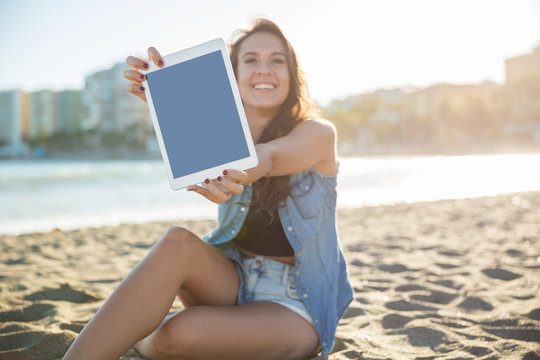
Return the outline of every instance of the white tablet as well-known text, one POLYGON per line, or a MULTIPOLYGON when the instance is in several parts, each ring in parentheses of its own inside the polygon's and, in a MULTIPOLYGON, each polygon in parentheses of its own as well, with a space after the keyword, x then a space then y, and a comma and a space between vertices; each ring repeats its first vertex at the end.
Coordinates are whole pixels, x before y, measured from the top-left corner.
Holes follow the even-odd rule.
POLYGON ((142 72, 147 78, 143 83, 150 112, 160 149, 166 168, 171 188, 175 190, 203 182, 207 178, 216 178, 225 169, 245 170, 256 166, 258 162, 256 154, 230 59, 223 39, 216 39, 163 57, 165 67, 159 68, 150 60, 148 70, 142 72))

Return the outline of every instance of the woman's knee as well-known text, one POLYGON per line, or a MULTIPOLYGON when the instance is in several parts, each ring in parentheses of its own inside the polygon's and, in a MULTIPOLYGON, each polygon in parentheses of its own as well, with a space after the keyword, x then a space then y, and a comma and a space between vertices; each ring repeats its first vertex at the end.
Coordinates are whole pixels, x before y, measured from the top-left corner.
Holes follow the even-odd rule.
POLYGON ((163 356, 188 359, 201 350, 201 342, 204 338, 204 332, 198 332, 200 324, 196 319, 194 320, 189 308, 184 310, 168 321, 164 323, 158 328, 153 336, 152 341, 153 348, 163 356))
POLYGON ((156 245, 165 251, 167 251, 176 254, 183 254, 190 253, 194 251, 201 240, 194 234, 190 231, 184 228, 180 227, 171 227, 166 233, 158 242, 156 245))

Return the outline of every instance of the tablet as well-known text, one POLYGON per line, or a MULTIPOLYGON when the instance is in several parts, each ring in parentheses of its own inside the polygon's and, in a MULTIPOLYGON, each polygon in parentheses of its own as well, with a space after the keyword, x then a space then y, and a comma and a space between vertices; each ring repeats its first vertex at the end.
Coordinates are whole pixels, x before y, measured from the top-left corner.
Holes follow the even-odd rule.
POLYGON ((149 60, 149 70, 139 71, 147 76, 143 83, 151 117, 167 172, 170 185, 174 191, 221 175, 224 169, 232 169, 245 170, 256 166, 258 162, 254 146, 229 56, 223 39, 217 39, 164 56, 164 68, 159 68, 149 60))

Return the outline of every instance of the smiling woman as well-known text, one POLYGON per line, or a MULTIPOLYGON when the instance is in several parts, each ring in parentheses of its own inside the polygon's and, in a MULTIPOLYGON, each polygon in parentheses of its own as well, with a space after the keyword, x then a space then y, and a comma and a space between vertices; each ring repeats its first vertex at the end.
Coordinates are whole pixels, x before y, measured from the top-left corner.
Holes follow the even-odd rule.
MULTIPOLYGON (((333 346, 337 323, 352 300, 352 290, 336 230, 336 179, 337 175, 336 130, 330 122, 316 118, 316 111, 309 97, 306 83, 292 47, 278 26, 271 21, 258 19, 251 30, 242 32, 231 46, 231 58, 259 162, 257 166, 247 171, 226 169, 221 176, 187 188, 220 205, 218 227, 202 240, 185 228, 172 228, 154 246, 147 256, 131 271, 87 325, 65 355, 65 359, 116 359, 133 346, 150 359, 303 359, 330 352, 333 346), (166 316, 177 295, 186 309, 172 316, 166 316)), ((147 61, 130 56, 126 62, 134 69, 124 74, 132 83, 127 90, 146 101, 140 70, 150 67, 147 61)), ((148 48, 149 60, 161 67, 166 65, 156 48, 148 48)))
POLYGON ((234 59, 237 52, 238 56, 235 66, 239 89, 243 100, 246 112, 258 112, 262 111, 275 113, 285 100, 289 92, 289 74, 286 56, 286 51, 282 42, 277 37, 270 33, 266 32, 259 32, 242 41, 241 45, 236 45, 232 56, 234 59))

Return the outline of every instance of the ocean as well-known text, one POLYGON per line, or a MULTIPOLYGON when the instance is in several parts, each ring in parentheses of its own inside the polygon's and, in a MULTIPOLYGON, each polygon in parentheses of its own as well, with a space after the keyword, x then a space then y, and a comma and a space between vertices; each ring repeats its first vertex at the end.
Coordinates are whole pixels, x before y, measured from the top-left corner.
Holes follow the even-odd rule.
MULTIPOLYGON (((0 234, 13 234, 48 231, 57 228, 63 229, 155 221, 213 218, 217 215, 217 206, 197 194, 183 190, 172 191, 169 186, 162 160, 8 160, 0 161, 0 234)), ((521 154, 517 155, 445 156, 398 156, 341 158, 338 180, 338 207, 356 207, 407 202, 415 202, 492 196, 505 193, 540 190, 540 154, 521 154)))

